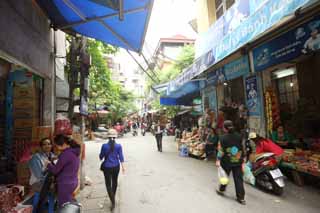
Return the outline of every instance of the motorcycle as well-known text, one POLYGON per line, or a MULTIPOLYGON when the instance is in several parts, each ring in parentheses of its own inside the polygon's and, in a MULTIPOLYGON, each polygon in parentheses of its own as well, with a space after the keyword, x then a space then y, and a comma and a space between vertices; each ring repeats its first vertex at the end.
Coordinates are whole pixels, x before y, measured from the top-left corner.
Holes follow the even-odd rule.
POLYGON ((252 170, 254 177, 255 175, 256 180, 256 184, 257 186, 272 192, 279 196, 283 194, 284 189, 285 185, 284 180, 284 176, 278 167, 278 163, 273 153, 263 153, 256 158, 254 164, 253 162, 252 170))

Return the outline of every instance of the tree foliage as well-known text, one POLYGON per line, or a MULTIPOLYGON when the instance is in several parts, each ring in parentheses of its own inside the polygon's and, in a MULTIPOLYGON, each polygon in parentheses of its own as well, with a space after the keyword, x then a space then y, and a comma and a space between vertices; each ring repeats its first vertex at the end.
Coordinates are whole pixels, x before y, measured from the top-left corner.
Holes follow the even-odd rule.
POLYGON ((89 81, 89 107, 92 111, 98 106, 104 105, 108 106, 110 112, 110 118, 115 121, 125 116, 129 113, 136 111, 136 109, 133 103, 134 97, 132 93, 126 90, 117 82, 112 81, 111 76, 111 72, 107 65, 106 56, 117 52, 117 48, 114 47, 95 40, 88 40, 87 47, 87 51, 91 56, 92 64, 90 68, 89 81))
MULTIPOLYGON (((185 45, 181 50, 181 52, 176 61, 174 61, 171 65, 167 66, 161 70, 157 70, 156 72, 158 73, 158 78, 160 79, 160 83, 165 83, 170 81, 174 79, 175 78, 194 62, 195 54, 194 50, 194 46, 189 45, 185 45)), ((152 102, 151 105, 153 109, 166 109, 166 113, 168 117, 172 117, 179 111, 179 107, 165 106, 160 105, 160 101, 158 97, 157 99, 152 102)), ((150 86, 155 86, 155 82, 148 82, 150 86)))

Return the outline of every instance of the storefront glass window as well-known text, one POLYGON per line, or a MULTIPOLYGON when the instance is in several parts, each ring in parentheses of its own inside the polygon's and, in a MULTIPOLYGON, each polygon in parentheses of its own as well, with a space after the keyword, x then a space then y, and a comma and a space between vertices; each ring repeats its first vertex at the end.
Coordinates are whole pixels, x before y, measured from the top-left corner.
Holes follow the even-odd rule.
POLYGON ((276 85, 278 92, 278 94, 280 105, 286 106, 286 111, 293 112, 297 111, 297 104, 299 97, 299 92, 297 76, 295 73, 294 75, 290 75, 282 78, 276 79, 276 85))

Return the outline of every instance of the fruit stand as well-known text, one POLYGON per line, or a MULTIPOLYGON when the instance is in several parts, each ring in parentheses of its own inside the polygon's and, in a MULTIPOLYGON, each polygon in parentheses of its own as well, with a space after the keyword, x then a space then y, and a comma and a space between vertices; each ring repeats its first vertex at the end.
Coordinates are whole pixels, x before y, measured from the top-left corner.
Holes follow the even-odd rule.
POLYGON ((284 151, 283 157, 283 161, 280 165, 283 169, 287 169, 290 171, 295 183, 300 186, 304 185, 304 180, 303 176, 307 175, 312 176, 316 178, 320 178, 320 152, 311 151, 309 150, 293 149, 289 149, 284 151))

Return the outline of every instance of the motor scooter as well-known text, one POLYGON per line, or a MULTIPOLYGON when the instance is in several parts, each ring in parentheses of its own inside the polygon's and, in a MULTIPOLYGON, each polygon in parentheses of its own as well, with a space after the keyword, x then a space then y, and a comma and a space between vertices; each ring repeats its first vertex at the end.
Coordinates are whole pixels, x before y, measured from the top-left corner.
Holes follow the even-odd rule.
POLYGON ((284 176, 278 167, 278 163, 275 157, 274 153, 263 153, 256 157, 255 161, 252 166, 252 172, 256 179, 256 185, 268 191, 270 191, 277 195, 282 195, 284 190, 285 185, 284 180, 284 176))

